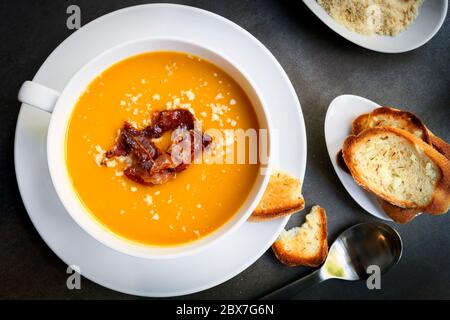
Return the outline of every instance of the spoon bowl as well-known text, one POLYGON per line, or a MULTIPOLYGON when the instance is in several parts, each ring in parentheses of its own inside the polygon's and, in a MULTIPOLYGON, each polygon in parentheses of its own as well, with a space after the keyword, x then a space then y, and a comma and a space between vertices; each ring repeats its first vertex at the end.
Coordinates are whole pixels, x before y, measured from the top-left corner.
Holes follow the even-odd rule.
POLYGON ((370 222, 355 225, 341 233, 332 245, 329 251, 328 257, 321 268, 306 276, 278 290, 263 297, 262 300, 275 299, 288 299, 295 295, 304 289, 331 278, 353 281, 367 279, 372 272, 369 268, 378 268, 381 274, 385 273, 392 267, 398 263, 401 258, 403 245, 401 238, 397 231, 388 225, 380 222, 370 222))
POLYGON ((378 267, 383 274, 400 260, 402 253, 402 242, 398 233, 392 228, 384 223, 375 222, 358 224, 344 231, 336 240, 331 247, 326 261, 321 269, 325 277, 330 278, 337 278, 347 280, 357 280, 366 279, 370 274, 367 269, 372 266, 378 267))

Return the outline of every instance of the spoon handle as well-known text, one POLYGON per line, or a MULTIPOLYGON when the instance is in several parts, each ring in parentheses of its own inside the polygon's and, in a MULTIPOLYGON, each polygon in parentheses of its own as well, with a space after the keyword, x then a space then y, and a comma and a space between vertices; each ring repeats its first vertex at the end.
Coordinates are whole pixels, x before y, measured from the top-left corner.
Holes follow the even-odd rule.
POLYGON ((306 276, 291 283, 259 299, 264 300, 279 300, 290 299, 302 290, 310 287, 323 281, 327 279, 322 273, 320 268, 306 276))

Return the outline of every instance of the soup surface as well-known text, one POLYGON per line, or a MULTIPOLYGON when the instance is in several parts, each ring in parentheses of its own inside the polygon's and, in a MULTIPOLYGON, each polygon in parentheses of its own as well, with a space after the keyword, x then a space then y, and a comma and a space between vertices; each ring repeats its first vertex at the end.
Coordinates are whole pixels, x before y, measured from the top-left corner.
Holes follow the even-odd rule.
MULTIPOLYGON (((102 224, 118 235, 129 240, 150 245, 177 245, 198 239, 216 230, 233 216, 245 201, 253 186, 259 172, 259 164, 214 163, 214 157, 225 153, 225 145, 236 144, 235 140, 226 138, 222 141, 214 140, 211 150, 203 152, 203 162, 191 164, 187 169, 165 184, 148 186, 135 183, 124 176, 125 159, 108 160, 105 167, 100 164, 106 151, 112 148, 124 121, 129 121, 141 129, 149 124, 153 112, 177 108, 190 110, 201 123, 203 131, 213 128, 221 130, 258 128, 257 118, 248 97, 236 82, 220 68, 200 58, 177 52, 152 52, 131 57, 112 66, 94 79, 77 102, 69 123, 66 139, 66 158, 68 170, 74 189, 89 212, 102 224)), ((163 138, 159 143, 165 144, 163 138)))

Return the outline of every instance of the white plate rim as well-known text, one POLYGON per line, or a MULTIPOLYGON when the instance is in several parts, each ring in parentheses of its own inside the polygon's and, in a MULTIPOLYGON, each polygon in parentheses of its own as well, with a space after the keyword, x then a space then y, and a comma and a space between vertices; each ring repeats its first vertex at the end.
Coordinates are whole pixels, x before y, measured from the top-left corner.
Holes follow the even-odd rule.
MULTIPOLYGON (((303 116, 301 109, 300 103, 293 87, 285 72, 279 63, 266 47, 265 47, 253 36, 244 29, 236 24, 225 18, 208 11, 201 9, 182 5, 168 4, 146 4, 120 9, 102 16, 86 24, 83 28, 97 24, 102 23, 105 19, 114 15, 125 14, 133 10, 140 9, 155 8, 159 7, 189 10, 193 12, 208 15, 220 21, 229 25, 237 31, 245 34, 249 40, 261 50, 270 58, 282 77, 285 85, 297 102, 296 108, 299 122, 297 127, 301 133, 300 138, 300 143, 302 151, 302 157, 299 161, 300 165, 300 177, 302 181, 305 175, 307 150, 306 145, 306 133, 303 116)), ((226 281, 235 276, 247 268, 252 264, 267 250, 286 224, 289 218, 279 220, 271 238, 256 254, 239 268, 231 273, 221 277, 216 281, 191 289, 174 292, 170 294, 160 294, 153 292, 151 294, 137 290, 132 290, 125 288, 118 288, 92 278, 84 273, 83 276, 92 281, 112 290, 134 295, 143 296, 163 297, 184 295, 204 290, 215 286, 226 281)), ((24 193, 24 187, 19 170, 20 163, 18 148, 20 143, 18 133, 18 129, 23 117, 24 110, 27 106, 22 105, 18 118, 15 136, 14 147, 14 159, 16 171, 16 177, 19 189, 24 205, 33 224, 43 240, 56 255, 64 262, 69 265, 54 246, 48 242, 45 236, 38 227, 33 215, 29 213, 33 211, 32 204, 28 202, 27 197, 24 193)), ((34 81, 45 72, 46 65, 61 46, 72 39, 73 34, 58 45, 41 66, 34 77, 34 81)))

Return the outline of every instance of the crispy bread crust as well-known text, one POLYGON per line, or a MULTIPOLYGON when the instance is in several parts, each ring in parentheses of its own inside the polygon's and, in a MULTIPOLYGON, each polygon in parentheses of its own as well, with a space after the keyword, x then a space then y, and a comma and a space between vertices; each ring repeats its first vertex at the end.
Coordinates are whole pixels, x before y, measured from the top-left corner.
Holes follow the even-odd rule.
POLYGON ((249 218, 248 220, 252 222, 268 221, 281 218, 299 211, 303 209, 305 205, 305 201, 301 194, 301 184, 300 180, 282 171, 274 171, 272 174, 265 192, 257 207, 249 218))
POLYGON ((365 189, 376 194, 380 198, 402 208, 412 208, 434 214, 440 214, 448 211, 450 204, 450 162, 441 154, 429 145, 416 136, 404 130, 390 127, 375 127, 363 131, 357 136, 352 135, 345 140, 343 148, 343 157, 356 183, 365 189), (441 171, 441 179, 436 183, 432 197, 429 203, 423 207, 418 207, 409 202, 397 199, 373 186, 366 184, 359 173, 356 171, 353 159, 353 150, 358 144, 363 143, 366 139, 384 134, 393 134, 403 138, 409 143, 422 149, 428 158, 430 158, 438 167, 441 171))
POLYGON ((388 107, 381 107, 374 110, 367 114, 363 114, 355 119, 352 124, 352 134, 357 135, 361 132, 366 129, 376 127, 380 125, 376 120, 376 116, 381 116, 394 120, 402 120, 405 125, 405 130, 409 132, 421 131, 422 135, 422 140, 430 144, 431 141, 429 131, 426 127, 418 117, 412 113, 407 111, 402 111, 394 108, 388 107))
POLYGON ((301 197, 298 201, 302 201, 295 206, 290 207, 286 206, 278 209, 269 210, 262 212, 258 211, 254 211, 250 217, 249 217, 248 221, 252 222, 256 222, 269 221, 279 219, 288 215, 292 215, 293 214, 304 209, 305 203, 303 197, 301 197))
POLYGON ((362 114, 356 118, 352 121, 352 133, 353 135, 357 135, 364 130, 368 128, 368 122, 370 114, 368 113, 364 113, 366 114, 362 114))
POLYGON ((321 248, 320 252, 316 255, 312 257, 304 257, 300 254, 294 254, 293 252, 289 252, 284 249, 282 242, 277 240, 272 246, 272 250, 279 261, 288 266, 305 266, 316 267, 322 264, 325 260, 328 254, 328 243, 327 239, 328 235, 327 230, 327 219, 326 212, 323 208, 319 207, 318 209, 321 216, 321 227, 319 236, 321 241, 321 248))
POLYGON ((447 143, 442 139, 436 136, 429 131, 431 141, 431 145, 439 152, 443 155, 449 160, 450 160, 450 145, 447 143))
POLYGON ((408 131, 420 130, 422 133, 422 140, 431 145, 448 159, 450 160, 450 145, 440 138, 432 133, 417 116, 410 112, 404 111, 389 107, 380 107, 369 113, 363 114, 354 119, 352 123, 352 134, 357 135, 364 130, 376 126, 376 122, 373 118, 380 115, 394 119, 401 119, 408 124, 408 131))
POLYGON ((382 199, 378 198, 377 199, 381 207, 386 214, 394 221, 401 224, 405 224, 410 222, 419 215, 420 215, 421 211, 422 210, 417 209, 413 209, 401 208, 390 203, 382 199))

